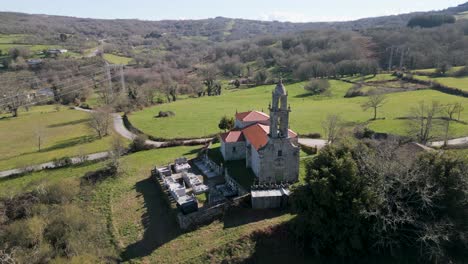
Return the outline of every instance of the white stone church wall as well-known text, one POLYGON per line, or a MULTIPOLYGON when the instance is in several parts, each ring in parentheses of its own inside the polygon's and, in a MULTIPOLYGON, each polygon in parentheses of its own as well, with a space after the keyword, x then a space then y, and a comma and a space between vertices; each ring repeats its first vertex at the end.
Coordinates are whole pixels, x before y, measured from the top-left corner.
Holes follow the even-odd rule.
POLYGON ((226 143, 222 142, 221 147, 221 151, 223 155, 223 157, 226 161, 231 160, 241 160, 246 158, 246 150, 245 143, 243 140, 242 142, 226 143))
POLYGON ((289 141, 292 139, 270 139, 269 143, 265 147, 260 150, 262 153, 262 159, 259 170, 261 172, 259 175, 259 182, 263 182, 267 183, 272 182, 294 182, 298 180, 299 172, 299 147, 294 145, 289 141), (278 151, 281 150, 281 156, 278 156, 278 151))

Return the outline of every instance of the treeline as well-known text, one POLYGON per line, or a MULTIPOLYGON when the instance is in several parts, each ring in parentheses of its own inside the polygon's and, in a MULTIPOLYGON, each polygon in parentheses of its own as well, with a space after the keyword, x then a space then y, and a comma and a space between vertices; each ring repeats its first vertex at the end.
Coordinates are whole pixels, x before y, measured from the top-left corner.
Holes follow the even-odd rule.
POLYGON ((440 27, 428 28, 421 28, 417 27, 413 28, 385 29, 370 29, 362 32, 363 35, 371 38, 378 56, 379 64, 383 69, 392 68, 399 68, 400 64, 407 69, 413 69, 436 68, 443 64, 455 66, 467 65, 468 59, 468 20, 461 20, 453 24, 446 24, 440 27))
POLYGON ((441 14, 429 14, 427 15, 422 15, 416 16, 410 19, 407 26, 412 28, 413 27, 431 28, 440 26, 444 24, 451 24, 455 23, 456 19, 453 15, 441 14))

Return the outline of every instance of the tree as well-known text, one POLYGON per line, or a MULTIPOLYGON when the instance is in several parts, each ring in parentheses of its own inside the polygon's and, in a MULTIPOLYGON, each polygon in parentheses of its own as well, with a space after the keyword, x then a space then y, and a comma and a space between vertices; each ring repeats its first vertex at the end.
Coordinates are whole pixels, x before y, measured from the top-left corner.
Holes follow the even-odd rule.
POLYGON ((223 116, 220 121, 218 125, 219 128, 225 131, 227 130, 231 130, 234 127, 235 123, 234 118, 230 118, 226 116, 223 116))
POLYGON ((304 242, 305 249, 311 249, 317 254, 329 254, 343 256, 350 256, 364 250, 368 234, 361 216, 361 211, 368 207, 373 207, 372 205, 375 201, 368 190, 367 179, 358 175, 358 166, 352 155, 352 147, 345 145, 333 146, 329 145, 320 151, 316 158, 306 163, 306 175, 305 184, 294 190, 291 197, 293 209, 297 215, 293 228, 300 241, 304 242))
POLYGON ((458 112, 460 116, 460 112, 464 109, 461 108, 463 108, 460 102, 459 102, 452 104, 448 104, 441 107, 443 115, 445 116, 443 117, 444 123, 444 145, 447 145, 448 140, 449 136, 450 124, 454 120, 454 115, 458 112))
POLYGON ((304 89, 311 93, 313 95, 320 94, 325 92, 329 89, 330 85, 328 80, 324 79, 311 79, 304 87, 304 89))
POLYGON ((386 102, 386 97, 384 94, 380 94, 374 93, 376 94, 371 94, 368 98, 366 102, 364 102, 361 106, 364 111, 368 111, 367 110, 372 108, 374 112, 374 115, 372 120, 376 120, 377 118, 377 112, 378 108, 382 107, 386 102))
POLYGON ((109 127, 111 122, 111 112, 109 108, 99 108, 90 113, 91 119, 88 123, 90 128, 92 128, 97 134, 99 138, 101 138, 108 135, 109 131, 109 127))
POLYGON ((62 42, 65 42, 66 41, 68 37, 67 38, 67 34, 61 33, 60 33, 59 37, 62 42))
POLYGON ((374 207, 369 207, 362 211, 362 216, 368 220, 371 245, 380 251, 384 250, 394 254, 401 249, 417 249, 417 254, 426 259, 439 260, 443 257, 447 258, 448 250, 455 245, 466 243, 466 237, 459 238, 458 233, 466 233, 466 221, 467 213, 463 208, 467 206, 466 192, 468 188, 468 182, 466 178, 467 165, 466 161, 448 153, 440 154, 436 152, 415 154, 413 150, 405 154, 404 147, 397 142, 385 141, 383 142, 370 142, 365 145, 361 143, 355 150, 354 155, 361 177, 369 180, 369 191, 377 202, 374 207))
POLYGON ((267 72, 264 70, 260 70, 256 72, 253 78, 256 84, 259 85, 265 84, 266 79, 267 81, 268 76, 267 72))
POLYGON ((417 106, 412 108, 410 114, 409 125, 410 133, 415 136, 418 142, 425 144, 432 138, 432 133, 437 124, 435 119, 436 115, 440 112, 440 107, 439 102, 433 101, 430 105, 423 101, 420 101, 417 106))
POLYGON ((439 64, 436 70, 436 73, 439 75, 445 76, 448 71, 450 70, 451 66, 449 64, 444 62, 444 63, 439 64))
POLYGON ((341 118, 339 115, 334 114, 332 115, 328 115, 325 120, 322 121, 322 127, 325 132, 325 134, 327 138, 328 143, 330 144, 334 143, 337 139, 339 134, 342 127, 342 123, 341 118))

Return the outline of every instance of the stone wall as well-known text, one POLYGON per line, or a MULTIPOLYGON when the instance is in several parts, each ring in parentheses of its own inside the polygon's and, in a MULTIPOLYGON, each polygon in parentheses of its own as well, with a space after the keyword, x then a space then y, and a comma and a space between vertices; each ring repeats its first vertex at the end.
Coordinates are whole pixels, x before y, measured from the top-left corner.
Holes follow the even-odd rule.
POLYGON ((204 208, 196 212, 186 215, 181 214, 183 213, 178 213, 177 218, 179 225, 182 230, 190 230, 202 225, 210 223, 215 220, 222 219, 222 218, 227 210, 232 207, 236 207, 249 202, 250 200, 250 193, 242 196, 234 198, 233 200, 207 208, 204 208))

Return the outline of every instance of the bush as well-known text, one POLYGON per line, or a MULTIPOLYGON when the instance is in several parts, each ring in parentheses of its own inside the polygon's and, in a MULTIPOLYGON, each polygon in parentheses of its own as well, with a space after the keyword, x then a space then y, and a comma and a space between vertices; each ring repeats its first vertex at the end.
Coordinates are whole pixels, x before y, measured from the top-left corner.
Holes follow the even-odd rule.
POLYGON ((60 158, 55 158, 53 161, 54 166, 58 168, 63 167, 71 166, 73 163, 71 158, 69 157, 64 157, 60 158))
POLYGON ((130 151, 132 152, 136 152, 144 150, 147 150, 151 148, 150 146, 146 145, 145 141, 149 139, 148 138, 146 135, 142 134, 138 135, 134 138, 130 146, 130 151))
POLYGON ((159 118, 170 117, 175 116, 175 113, 171 111, 159 111, 158 115, 157 115, 154 117, 159 118))
POLYGON ((329 81, 325 79, 311 79, 304 87, 304 89, 314 95, 319 94, 325 93, 329 88, 330 86, 329 81))
POLYGON ((301 134, 301 137, 309 138, 314 139, 319 139, 321 138, 321 134, 319 133, 310 133, 308 134, 301 134))
POLYGON ((59 204, 68 203, 72 201, 78 194, 80 190, 78 182, 72 179, 65 179, 65 180, 55 183, 45 187, 43 191, 39 192, 38 196, 41 202, 48 204, 59 204))
POLYGON ((12 246, 17 246, 21 247, 30 248, 40 244, 42 242, 44 229, 45 229, 45 221, 39 217, 32 217, 32 218, 16 221, 15 221, 6 227, 6 233, 5 237, 8 242, 12 246))
POLYGON ((88 105, 90 104, 84 103, 83 102, 80 106, 80 108, 86 109, 90 109, 92 108, 88 105))
POLYGON ((360 90, 362 86, 359 84, 355 84, 349 89, 345 95, 345 98, 350 98, 360 96, 364 96, 364 93, 360 90))

